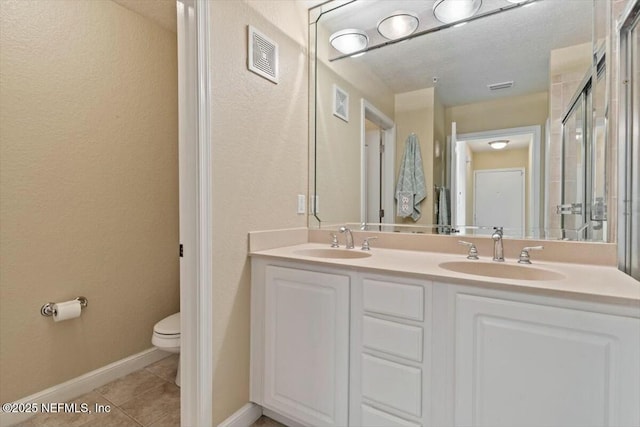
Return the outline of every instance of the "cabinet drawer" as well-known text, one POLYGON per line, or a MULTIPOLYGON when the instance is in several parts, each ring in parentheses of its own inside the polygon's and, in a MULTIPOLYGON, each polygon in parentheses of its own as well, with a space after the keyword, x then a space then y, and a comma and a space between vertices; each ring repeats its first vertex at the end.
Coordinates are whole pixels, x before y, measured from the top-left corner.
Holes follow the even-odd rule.
POLYGON ((398 283, 368 279, 363 279, 363 306, 365 311, 389 315, 420 321, 424 321, 424 291, 422 286, 410 285, 398 283))
POLYGON ((373 408, 367 405, 361 405, 361 418, 363 426, 372 427, 421 427, 421 424, 410 422, 387 413, 373 408))
POLYGON ((368 348, 415 361, 422 362, 422 347, 423 332, 421 327, 406 325, 394 322, 378 319, 365 315, 363 318, 363 345, 368 348))
POLYGON ((407 366, 368 355, 363 353, 362 358, 362 393, 364 397, 417 417, 421 417, 422 387, 422 371, 418 368, 407 366))

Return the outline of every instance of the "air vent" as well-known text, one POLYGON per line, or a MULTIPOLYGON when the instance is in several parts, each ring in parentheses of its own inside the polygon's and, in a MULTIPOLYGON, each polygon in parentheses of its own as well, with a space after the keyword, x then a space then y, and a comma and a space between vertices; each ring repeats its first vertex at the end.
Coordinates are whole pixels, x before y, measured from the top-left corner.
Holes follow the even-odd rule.
POLYGON ((277 84, 278 82, 278 45, 263 34, 251 26, 248 26, 248 69, 261 76, 277 84))
POLYGON ((488 85, 487 86, 490 91, 500 90, 503 89, 507 89, 513 87, 514 82, 512 81, 506 81, 508 82, 496 83, 488 85))

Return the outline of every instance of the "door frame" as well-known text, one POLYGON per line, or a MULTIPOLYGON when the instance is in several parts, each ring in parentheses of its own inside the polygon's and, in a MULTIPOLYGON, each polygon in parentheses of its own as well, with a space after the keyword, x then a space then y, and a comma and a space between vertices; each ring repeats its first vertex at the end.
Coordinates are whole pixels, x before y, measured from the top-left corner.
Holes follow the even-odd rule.
POLYGON ((366 99, 361 98, 360 132, 361 165, 360 163, 361 176, 360 195, 361 209, 360 220, 361 224, 367 224, 367 218, 366 214, 367 204, 366 196, 367 192, 366 181, 367 174, 366 141, 366 120, 372 121, 382 129, 384 142, 384 165, 382 189, 382 205, 385 212, 383 223, 393 223, 394 213, 395 150, 396 128, 394 121, 387 116, 366 99))
POLYGON ((181 342, 180 366, 181 378, 181 426, 212 425, 213 376, 212 271, 212 184, 210 90, 210 13, 208 0, 177 0, 178 78, 179 128, 179 182, 180 204, 180 298, 181 342))
MULTIPOLYGON (((457 208, 454 202, 454 194, 458 195, 462 191, 462 199, 465 200, 465 187, 458 188, 455 184, 460 174, 464 175, 466 171, 460 169, 459 164, 456 164, 458 157, 463 155, 463 148, 467 146, 465 140, 492 138, 498 139, 510 135, 532 134, 532 160, 531 175, 529 185, 530 203, 528 212, 530 220, 528 228, 525 220, 525 235, 530 235, 534 237, 540 237, 540 230, 543 225, 540 221, 540 212, 542 200, 541 195, 541 126, 538 125, 520 127, 499 129, 494 130, 452 135, 456 138, 450 138, 450 144, 456 144, 451 151, 450 165, 452 174, 450 179, 452 188, 452 223, 457 213, 457 208)), ((466 224, 452 224, 456 226, 463 226, 466 224)))

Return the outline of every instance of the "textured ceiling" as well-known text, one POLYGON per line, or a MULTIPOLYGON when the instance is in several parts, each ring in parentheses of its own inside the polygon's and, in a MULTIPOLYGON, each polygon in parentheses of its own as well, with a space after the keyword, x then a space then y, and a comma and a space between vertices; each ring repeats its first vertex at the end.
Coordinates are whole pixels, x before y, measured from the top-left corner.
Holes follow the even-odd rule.
MULTIPOLYGON (((400 93, 434 86, 433 77, 437 77, 437 93, 445 106, 461 105, 508 96, 515 96, 548 90, 550 50, 591 42, 592 16, 592 2, 588 0, 540 0, 529 6, 516 8, 470 22, 461 27, 449 28, 369 52, 359 58, 345 58, 340 61, 358 61, 366 65, 396 93, 400 93), (514 80, 513 88, 490 93, 486 85, 514 80)), ((370 46, 382 41, 376 30, 377 21, 396 10, 406 10, 416 12, 422 21, 418 31, 439 25, 432 15, 433 0, 359 0, 324 14, 320 20, 330 34, 343 28, 358 28, 367 31, 370 36, 370 46)), ((493 9, 513 5, 505 0, 484 0, 480 13, 493 9)))

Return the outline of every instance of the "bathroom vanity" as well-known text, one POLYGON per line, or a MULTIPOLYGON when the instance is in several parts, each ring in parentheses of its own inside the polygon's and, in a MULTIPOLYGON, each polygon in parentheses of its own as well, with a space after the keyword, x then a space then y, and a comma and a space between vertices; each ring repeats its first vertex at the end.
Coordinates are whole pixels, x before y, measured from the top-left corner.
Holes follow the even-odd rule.
POLYGON ((491 267, 491 261, 469 261, 464 255, 376 248, 369 252, 329 248, 329 244, 309 243, 252 252, 251 351, 251 401, 295 424, 310 426, 476 426, 567 425, 632 426, 640 424, 640 291, 639 283, 612 267, 542 262, 526 267, 509 258, 501 267, 491 267), (474 263, 483 275, 470 274, 465 263, 474 263))

